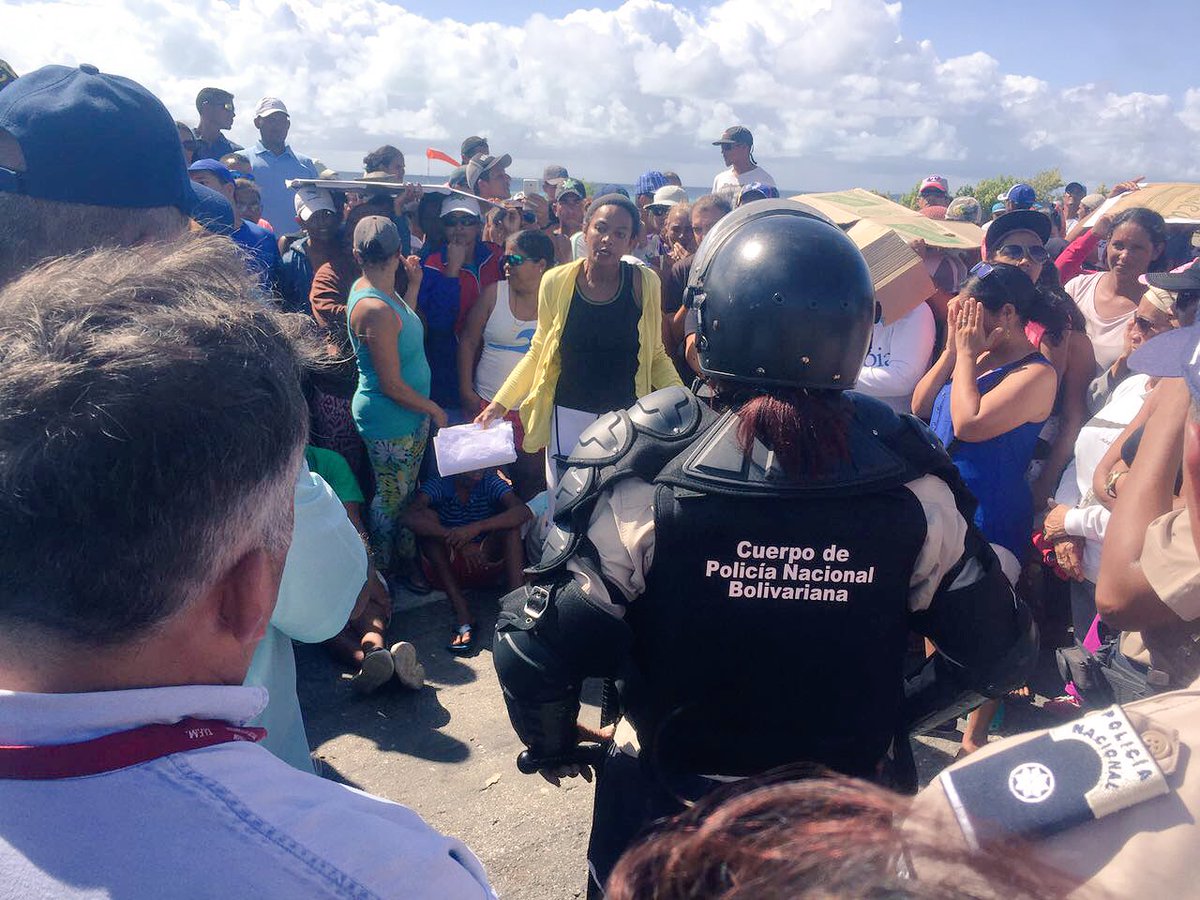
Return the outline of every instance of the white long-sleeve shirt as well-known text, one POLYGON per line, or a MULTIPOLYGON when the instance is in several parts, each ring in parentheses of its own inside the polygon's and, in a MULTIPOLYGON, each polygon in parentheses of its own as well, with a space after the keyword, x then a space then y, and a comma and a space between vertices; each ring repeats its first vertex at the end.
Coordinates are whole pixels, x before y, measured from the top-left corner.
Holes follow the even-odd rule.
POLYGON ((875 324, 870 350, 858 379, 856 390, 885 402, 899 413, 910 413, 912 396, 916 385, 928 369, 935 340, 936 328, 933 314, 928 304, 922 302, 906 315, 889 325, 875 324))
POLYGON ((1104 455, 1123 430, 1139 412, 1147 396, 1149 375, 1133 375, 1118 385, 1108 403, 1082 427, 1076 440, 1074 457, 1062 476, 1055 498, 1055 502, 1072 508, 1065 514, 1064 529, 1067 534, 1085 539, 1082 567, 1084 576, 1093 583, 1098 579, 1101 551, 1110 511, 1091 496, 1094 473, 1104 455))

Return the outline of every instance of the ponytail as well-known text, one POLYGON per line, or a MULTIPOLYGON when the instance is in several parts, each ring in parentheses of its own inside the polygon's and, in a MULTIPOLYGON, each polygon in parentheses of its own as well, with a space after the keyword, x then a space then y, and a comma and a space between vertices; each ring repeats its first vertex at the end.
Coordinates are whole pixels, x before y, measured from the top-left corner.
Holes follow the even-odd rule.
POLYGON ((839 391, 792 388, 775 388, 754 393, 737 411, 738 422, 737 437, 742 453, 750 455, 757 440, 774 453, 778 464, 789 477, 795 479, 826 473, 838 464, 849 460, 849 410, 839 391))

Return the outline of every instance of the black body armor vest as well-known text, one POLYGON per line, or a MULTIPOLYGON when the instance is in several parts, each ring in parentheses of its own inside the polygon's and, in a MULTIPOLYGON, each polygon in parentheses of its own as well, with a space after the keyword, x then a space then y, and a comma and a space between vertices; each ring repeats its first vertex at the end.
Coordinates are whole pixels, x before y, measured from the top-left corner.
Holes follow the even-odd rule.
POLYGON ((609 413, 584 433, 556 499, 556 522, 537 573, 555 569, 574 553, 590 553, 585 534, 596 495, 622 478, 638 477, 655 485, 655 551, 645 593, 627 606, 626 619, 633 633, 632 667, 622 686, 622 704, 642 743, 642 752, 666 771, 742 776, 796 761, 818 762, 852 775, 871 776, 897 730, 901 707, 910 577, 927 531, 920 501, 902 485, 931 472, 946 479, 970 522, 972 502, 939 442, 922 424, 862 395, 843 395, 850 409, 849 461, 804 483, 788 480, 761 443, 748 456, 738 447, 734 414, 715 415, 683 389, 669 388, 645 397, 628 412, 609 413))

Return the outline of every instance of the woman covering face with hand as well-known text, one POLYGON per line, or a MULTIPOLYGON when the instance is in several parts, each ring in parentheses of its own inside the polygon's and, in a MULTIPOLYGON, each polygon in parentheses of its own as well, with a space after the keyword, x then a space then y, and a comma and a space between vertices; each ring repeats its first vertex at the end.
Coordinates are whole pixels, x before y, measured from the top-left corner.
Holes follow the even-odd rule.
POLYGON ((975 520, 991 542, 1007 548, 1019 562, 1029 546, 1032 503, 1024 477, 1040 428, 1052 409, 1058 382, 1053 367, 1028 339, 1024 328, 1030 320, 1053 318, 1044 301, 1024 273, 1011 265, 980 263, 961 294, 951 302, 946 350, 918 385, 913 398, 913 412, 926 419, 948 449, 968 486, 979 501, 975 520))
MULTIPOLYGON (((1014 582, 1029 548, 1034 502, 1024 477, 1043 425, 1053 409, 1057 388, 1056 371, 1025 334, 1029 321, 1038 321, 1052 328, 1064 325, 1024 272, 1014 266, 982 262, 971 271, 974 276, 949 307, 947 345, 938 361, 919 383, 913 397, 913 413, 930 420, 930 426, 945 445, 962 478, 978 502, 974 522, 996 548, 1014 582)), ((991 701, 970 715, 962 749, 970 753, 983 744, 995 706, 991 701)))
POLYGON ((1070 457, 1078 431, 1089 416, 1088 402, 1089 386, 1095 372, 1095 358, 1091 343, 1085 332, 1085 321, 1059 282, 1057 269, 1050 261, 1045 245, 1051 234, 1050 222, 1040 211, 1019 210, 1004 214, 993 221, 985 239, 986 260, 993 264, 1011 265, 1023 271, 1035 285, 1045 302, 1044 307, 1054 313, 1053 322, 1042 322, 1035 316, 1024 328, 1029 340, 1052 364, 1058 377, 1058 391, 1053 412, 1043 428, 1029 474, 1035 509, 1043 509, 1070 457))

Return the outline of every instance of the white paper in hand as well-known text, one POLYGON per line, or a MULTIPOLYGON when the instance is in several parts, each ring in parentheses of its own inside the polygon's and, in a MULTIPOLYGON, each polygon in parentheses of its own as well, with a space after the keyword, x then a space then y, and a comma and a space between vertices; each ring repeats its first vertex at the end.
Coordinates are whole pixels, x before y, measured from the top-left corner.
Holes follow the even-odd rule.
POLYGON ((473 423, 439 429, 434 438, 434 445, 439 473, 444 477, 479 469, 493 468, 516 461, 513 426, 509 421, 501 420, 492 423, 487 429, 473 423))

